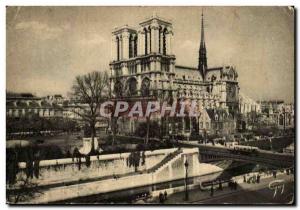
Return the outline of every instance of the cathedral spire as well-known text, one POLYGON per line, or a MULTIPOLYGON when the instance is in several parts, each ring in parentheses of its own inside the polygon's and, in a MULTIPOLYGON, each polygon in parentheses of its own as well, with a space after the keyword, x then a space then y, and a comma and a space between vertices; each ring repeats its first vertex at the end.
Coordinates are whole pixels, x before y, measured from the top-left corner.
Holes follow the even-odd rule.
POLYGON ((204 24, 203 15, 203 11, 202 9, 201 20, 201 44, 205 44, 204 35, 204 24))
POLYGON ((205 80, 205 76, 207 67, 207 65, 206 48, 204 34, 204 22, 203 11, 202 9, 201 20, 201 39, 199 51, 199 56, 198 69, 202 75, 203 79, 204 80, 205 80))

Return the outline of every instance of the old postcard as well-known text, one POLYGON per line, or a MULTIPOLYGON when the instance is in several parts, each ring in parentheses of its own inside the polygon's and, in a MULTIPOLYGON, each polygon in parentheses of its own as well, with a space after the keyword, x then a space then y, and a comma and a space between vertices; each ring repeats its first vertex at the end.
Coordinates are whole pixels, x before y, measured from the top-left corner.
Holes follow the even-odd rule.
POLYGON ((125 7, 7 6, 6 11, 6 174, 6 200, 8 204, 182 204, 205 205, 214 204, 295 205, 295 107, 295 7, 162 7, 147 7, 143 6, 125 7))

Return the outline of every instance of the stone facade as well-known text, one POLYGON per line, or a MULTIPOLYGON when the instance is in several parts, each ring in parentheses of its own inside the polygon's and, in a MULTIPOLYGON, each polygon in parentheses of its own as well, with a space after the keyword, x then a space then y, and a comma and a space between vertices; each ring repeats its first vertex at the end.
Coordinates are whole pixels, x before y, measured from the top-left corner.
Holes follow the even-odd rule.
MULTIPOLYGON (((222 109, 234 118, 238 110, 239 88, 237 79, 238 75, 234 66, 227 66, 207 68, 206 48, 204 40, 203 15, 202 18, 202 35, 199 54, 200 63, 205 64, 198 68, 175 65, 176 58, 172 51, 173 35, 174 33, 171 21, 159 17, 155 15, 139 23, 139 27, 136 29, 127 25, 114 29, 112 33, 112 50, 110 66, 111 74, 110 80, 113 98, 117 100, 138 100, 142 98, 151 98, 159 101, 178 100, 196 100, 200 109, 222 109)), ((179 131, 182 134, 188 133, 189 135, 194 131, 199 132, 199 118, 195 119, 182 119, 174 120, 179 122, 168 126, 172 129, 165 133, 171 133, 178 132, 178 123, 181 124, 179 131), (192 124, 195 120, 195 125, 192 124)), ((131 126, 130 130, 134 130, 131 126)))
POLYGON ((294 117, 295 119, 294 110, 294 104, 285 104, 284 101, 280 100, 272 100, 268 101, 261 101, 259 102, 261 107, 262 115, 263 118, 271 124, 275 125, 282 129, 284 129, 294 127, 294 117))

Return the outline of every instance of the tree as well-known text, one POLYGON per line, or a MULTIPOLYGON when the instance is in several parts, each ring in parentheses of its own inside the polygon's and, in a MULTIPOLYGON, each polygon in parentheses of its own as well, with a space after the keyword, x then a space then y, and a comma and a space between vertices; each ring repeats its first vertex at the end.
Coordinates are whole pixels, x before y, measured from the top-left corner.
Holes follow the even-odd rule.
POLYGON ((99 118, 99 112, 100 106, 102 102, 109 97, 109 75, 105 72, 98 72, 94 71, 85 75, 81 75, 76 77, 72 87, 72 95, 78 103, 76 104, 80 111, 73 111, 80 116, 82 121, 89 126, 92 140, 92 146, 91 153, 94 153, 94 139, 96 135, 96 130, 95 126, 99 118))
MULTIPOLYGON (((135 132, 135 135, 139 137, 155 138, 159 138, 160 136, 160 126, 157 121, 152 121, 148 120, 150 121, 144 122, 139 123, 139 124, 135 132), (151 132, 148 131, 151 130, 151 132)), ((147 144, 148 142, 149 141, 145 142, 147 144)))
MULTIPOLYGON (((111 119, 110 123, 111 121, 112 136, 112 145, 114 145, 116 137, 116 135, 118 128, 118 117, 116 117, 112 116, 111 119)), ((116 107, 115 104, 114 107, 116 107)))

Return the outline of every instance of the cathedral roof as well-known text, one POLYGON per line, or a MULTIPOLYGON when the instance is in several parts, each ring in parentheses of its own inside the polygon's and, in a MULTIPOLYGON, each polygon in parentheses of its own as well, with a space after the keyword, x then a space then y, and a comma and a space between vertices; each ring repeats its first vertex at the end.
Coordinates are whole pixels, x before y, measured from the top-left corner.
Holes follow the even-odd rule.
POLYGON ((201 81, 203 80, 201 75, 197 68, 184 66, 178 65, 176 65, 175 68, 175 77, 176 79, 189 80, 194 80, 201 81))
POLYGON ((213 67, 209 68, 208 67, 206 71, 219 71, 223 69, 223 67, 221 66, 217 67, 213 67))
POLYGON ((180 65, 175 65, 175 68, 182 69, 196 70, 199 70, 195 67, 191 67, 180 65))
POLYGON ((227 119, 229 117, 231 117, 227 111, 227 110, 220 108, 216 108, 214 109, 206 109, 208 116, 209 114, 210 119, 215 120, 215 116, 217 115, 218 117, 218 121, 221 121, 227 119))

